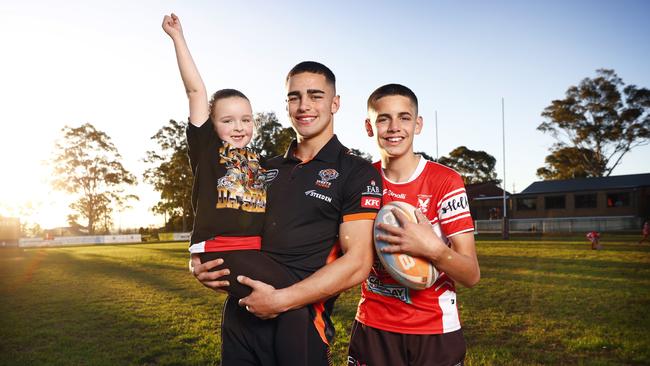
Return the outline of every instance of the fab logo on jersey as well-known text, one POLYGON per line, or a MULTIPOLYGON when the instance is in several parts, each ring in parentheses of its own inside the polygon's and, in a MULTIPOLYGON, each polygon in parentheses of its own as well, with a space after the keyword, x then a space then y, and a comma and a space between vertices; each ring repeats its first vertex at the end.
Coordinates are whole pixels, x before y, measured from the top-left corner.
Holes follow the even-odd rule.
POLYGON ((381 188, 377 186, 375 181, 371 180, 369 185, 366 186, 366 190, 362 193, 361 202, 361 207, 368 208, 374 208, 379 209, 381 206, 381 199, 382 193, 381 188))

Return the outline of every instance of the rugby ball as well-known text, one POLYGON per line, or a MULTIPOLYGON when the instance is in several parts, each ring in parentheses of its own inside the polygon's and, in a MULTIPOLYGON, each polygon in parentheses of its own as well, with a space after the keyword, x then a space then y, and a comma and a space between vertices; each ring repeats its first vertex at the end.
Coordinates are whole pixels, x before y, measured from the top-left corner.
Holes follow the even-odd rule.
POLYGON ((419 257, 415 257, 402 253, 387 253, 380 251, 391 244, 377 239, 377 234, 384 234, 385 232, 377 227, 379 223, 395 226, 400 226, 398 221, 392 211, 394 209, 399 209, 412 222, 418 222, 415 213, 415 207, 405 202, 392 201, 382 207, 378 213, 374 223, 374 242, 377 255, 381 263, 391 277, 401 284, 412 289, 421 290, 432 286, 439 276, 439 272, 431 262, 419 257))

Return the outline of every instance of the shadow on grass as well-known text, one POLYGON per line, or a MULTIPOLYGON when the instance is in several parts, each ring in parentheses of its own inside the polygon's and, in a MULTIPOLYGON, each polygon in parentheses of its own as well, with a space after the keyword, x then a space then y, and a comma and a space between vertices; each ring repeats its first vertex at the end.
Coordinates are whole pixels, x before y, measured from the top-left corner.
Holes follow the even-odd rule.
POLYGON ((506 255, 489 255, 483 254, 478 257, 482 267, 490 268, 483 274, 498 273, 500 277, 505 271, 524 271, 539 272, 551 276, 570 276, 595 278, 599 281, 614 281, 619 284, 621 279, 643 282, 650 281, 650 263, 635 263, 589 258, 580 258, 572 259, 506 255))
MULTIPOLYGON (((207 292, 203 292, 203 298, 196 298, 194 289, 201 290, 197 283, 184 271, 175 266, 142 264, 142 268, 134 267, 132 263, 121 263, 93 254, 90 259, 84 254, 81 258, 64 251, 35 252, 27 253, 23 263, 39 263, 29 281, 3 296, 1 303, 3 338, 0 342, 3 350, 0 360, 2 365, 43 364, 88 364, 99 365, 122 364, 209 364, 218 362, 217 340, 220 311, 211 309, 214 303, 205 303, 207 292)), ((24 266, 16 265, 1 271, 8 276, 0 280, 3 285, 6 279, 22 277, 25 271, 24 266)))

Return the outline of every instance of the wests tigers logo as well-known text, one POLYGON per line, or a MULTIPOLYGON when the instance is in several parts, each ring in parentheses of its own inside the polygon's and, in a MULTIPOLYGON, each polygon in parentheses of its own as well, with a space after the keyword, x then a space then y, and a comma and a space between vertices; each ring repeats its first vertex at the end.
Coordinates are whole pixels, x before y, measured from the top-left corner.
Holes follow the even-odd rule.
POLYGON ((331 185, 330 181, 332 181, 339 177, 339 172, 334 169, 330 168, 328 169, 324 169, 320 171, 319 170, 318 176, 319 174, 320 179, 316 181, 316 185, 322 188, 329 188, 331 185))

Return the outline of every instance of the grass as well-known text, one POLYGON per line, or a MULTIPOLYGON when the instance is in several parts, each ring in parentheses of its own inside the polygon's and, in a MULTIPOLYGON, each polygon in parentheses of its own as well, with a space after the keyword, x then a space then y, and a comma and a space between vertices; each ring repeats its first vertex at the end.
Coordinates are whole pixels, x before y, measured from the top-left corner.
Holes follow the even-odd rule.
MULTIPOLYGON (((0 255, 0 365, 123 365, 202 365, 219 364, 219 326, 223 297, 198 285, 186 271, 187 251, 183 243, 74 247, 25 250, 21 255, 0 255)), ((481 282, 474 289, 459 289, 461 315, 468 346, 466 365, 650 365, 650 321, 646 315, 650 307, 650 247, 636 245, 634 237, 611 237, 603 236, 604 251, 590 251, 584 239, 558 237, 503 241, 494 239, 478 240, 477 245, 482 274, 481 282)), ((344 365, 349 331, 358 300, 358 289, 351 289, 338 299, 334 321, 339 335, 333 349, 336 365, 344 365)))

